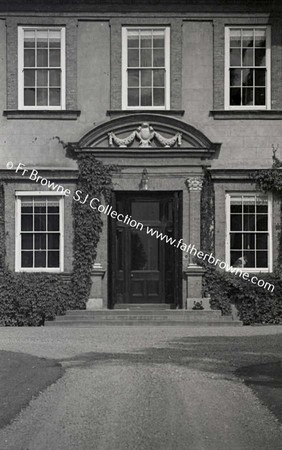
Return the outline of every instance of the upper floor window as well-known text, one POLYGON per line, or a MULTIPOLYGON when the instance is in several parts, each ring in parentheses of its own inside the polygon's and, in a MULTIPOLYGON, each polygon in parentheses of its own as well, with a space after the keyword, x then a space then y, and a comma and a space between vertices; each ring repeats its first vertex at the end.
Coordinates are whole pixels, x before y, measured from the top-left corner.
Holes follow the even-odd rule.
POLYGON ((153 28, 145 27, 139 28, 131 27, 123 28, 122 45, 122 101, 123 109, 137 108, 152 109, 169 109, 170 105, 170 31, 169 27, 163 27, 153 28))
POLYGON ((65 29, 61 27, 19 27, 18 32, 18 87, 19 109, 65 109, 65 29))
POLYGON ((270 94, 270 28, 265 26, 259 26, 257 27, 226 27, 225 78, 225 105, 226 109, 234 109, 238 108, 245 109, 270 109, 271 105, 270 94))
POLYGON ((249 270, 266 271, 271 270, 272 259, 271 254, 271 197, 267 195, 251 193, 239 194, 227 194, 227 203, 226 207, 227 213, 227 252, 227 262, 234 267, 241 267, 249 270))
POLYGON ((46 192, 27 192, 17 192, 16 203, 16 271, 63 271, 63 198, 46 192))

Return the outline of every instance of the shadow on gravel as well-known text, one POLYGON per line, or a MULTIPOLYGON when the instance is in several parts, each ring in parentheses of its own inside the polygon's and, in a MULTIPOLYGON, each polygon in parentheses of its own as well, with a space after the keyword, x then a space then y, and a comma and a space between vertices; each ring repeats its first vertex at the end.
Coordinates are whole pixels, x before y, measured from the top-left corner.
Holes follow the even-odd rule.
POLYGON ((282 340, 282 335, 276 335, 241 337, 193 337, 177 339, 163 344, 161 348, 147 348, 141 351, 126 353, 98 353, 92 352, 78 355, 77 357, 63 360, 63 367, 78 367, 85 368, 107 363, 118 364, 145 364, 172 364, 202 371, 208 373, 217 374, 226 379, 237 377, 239 382, 243 380, 276 415, 278 419, 282 421, 282 382, 281 378, 282 340))
POLYGON ((10 423, 16 416, 19 412, 29 404, 30 400, 56 381, 64 374, 64 370, 57 361, 40 358, 22 353, 17 353, 5 351, 0 351, 0 429, 10 423))

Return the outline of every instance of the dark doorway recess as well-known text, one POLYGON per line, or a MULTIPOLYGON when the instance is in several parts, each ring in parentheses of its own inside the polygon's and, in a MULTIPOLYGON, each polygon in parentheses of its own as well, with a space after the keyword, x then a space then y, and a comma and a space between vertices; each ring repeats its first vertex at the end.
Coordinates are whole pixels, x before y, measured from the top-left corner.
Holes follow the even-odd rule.
POLYGON ((118 213, 130 217, 139 224, 143 225, 132 226, 121 221, 110 218, 109 236, 110 240, 109 307, 114 308, 115 304, 166 304, 172 308, 181 307, 182 302, 181 275, 181 252, 176 245, 181 236, 182 212, 182 193, 176 192, 113 192, 112 207, 118 213), (148 228, 175 240, 175 244, 171 244, 147 232, 148 228))

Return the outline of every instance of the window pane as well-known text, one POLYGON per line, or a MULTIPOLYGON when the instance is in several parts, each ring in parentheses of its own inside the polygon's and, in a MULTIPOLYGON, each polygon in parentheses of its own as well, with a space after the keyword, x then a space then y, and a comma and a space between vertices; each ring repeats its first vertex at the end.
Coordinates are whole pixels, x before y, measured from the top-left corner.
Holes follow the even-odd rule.
POLYGON ((26 87, 30 87, 28 86, 34 87, 35 85, 35 70, 26 70, 25 68, 24 73, 24 86, 26 87))
POLYGON ((266 47, 266 31, 262 29, 256 29, 255 32, 255 46, 258 47, 266 47))
POLYGON ((257 224, 257 230, 260 231, 268 231, 268 216, 266 215, 257 215, 256 220, 257 224))
POLYGON ((253 60, 254 56, 254 54, 253 49, 243 49, 242 54, 242 65, 245 66, 253 66, 254 62, 253 60))
POLYGON ((44 214, 42 213, 46 213, 46 204, 44 200, 39 201, 41 202, 35 200, 34 205, 34 210, 35 214, 39 213, 44 214))
POLYGON ((230 32, 230 47, 241 47, 241 30, 239 29, 231 29, 230 32))
POLYGON ((242 231, 242 215, 231 215, 231 231, 242 231))
POLYGON ((153 52, 153 66, 156 67, 164 67, 165 65, 165 54, 163 49, 155 49, 153 52))
POLYGON ((258 251, 256 257, 257 255, 257 267, 261 267, 264 268, 268 267, 268 253, 265 251, 258 251))
POLYGON ((232 233, 230 236, 230 248, 233 249, 242 249, 242 234, 240 233, 232 233))
POLYGON ((35 251, 35 267, 46 267, 46 251, 35 251))
POLYGON ((22 215, 21 218, 21 230, 24 231, 32 231, 33 229, 33 216, 31 215, 22 215))
POLYGON ((244 234, 243 243, 243 248, 246 250, 254 250, 255 248, 255 234, 253 233, 246 233, 248 234, 244 234))
POLYGON ((255 215, 253 214, 245 214, 243 217, 244 226, 244 230, 247 231, 255 231, 255 215))
POLYGON ((46 234, 42 234, 36 233, 35 236, 35 249, 38 250, 46 249, 46 234))
POLYGON ((141 52, 141 67, 148 67, 152 66, 152 50, 148 49, 142 49, 141 52))
POLYGON ((48 86, 48 70, 42 70, 42 69, 37 71, 37 86, 42 87, 48 86))
POLYGON ((47 106, 48 104, 48 89, 44 88, 39 88, 37 91, 37 105, 40 106, 47 106))
POLYGON ((24 48, 35 48, 35 31, 33 30, 25 30, 24 33, 24 48))
POLYGON ((230 257, 231 255, 231 261, 230 261, 232 266, 237 267, 242 267, 242 252, 240 251, 231 251, 230 257))
POLYGON ((25 233, 27 234, 22 234, 21 239, 22 237, 22 249, 24 250, 29 249, 33 249, 33 234, 25 233))
POLYGON ((128 48, 139 48, 139 36, 137 32, 128 31, 128 48))
POLYGON ((49 82, 50 86, 59 87, 61 86, 61 71, 59 70, 50 70, 49 73, 49 82))
POLYGON ((52 49, 51 49, 49 53, 49 66, 52 67, 60 67, 60 50, 52 49))
POLYGON ((141 89, 141 106, 152 106, 152 91, 151 89, 143 88, 145 89, 141 89))
POLYGON ((36 37, 37 35, 37 48, 47 48, 48 46, 48 30, 37 30, 36 37))
POLYGON ((35 67, 35 50, 27 49, 25 49, 24 52, 24 66, 27 67, 35 67))
POLYGON ((129 70, 128 73, 128 86, 131 87, 138 87, 139 85, 139 71, 137 70, 129 70))
POLYGON ((50 206, 50 202, 48 202, 48 213, 57 214, 59 213, 59 206, 51 205, 50 206))
POLYGON ((255 52, 255 66, 265 66, 266 64, 266 53, 264 49, 256 49, 255 52))
POLYGON ((129 49, 128 52, 128 67, 139 67, 139 50, 133 50, 129 49))
POLYGON ((247 214, 255 213, 255 201, 251 199, 248 200, 244 199, 243 211, 246 215, 247 214))
POLYGON ((49 30, 49 47, 52 48, 60 48, 61 44, 61 31, 57 30, 49 30))
POLYGON ((266 85, 265 81, 265 77, 266 73, 265 69, 256 69, 255 72, 255 86, 260 87, 264 87, 266 85))
POLYGON ((48 267, 59 267, 59 252, 57 251, 52 251, 48 252, 48 267))
POLYGON ((253 47, 254 43, 254 30, 252 29, 243 29, 242 32, 242 41, 243 47, 253 47))
POLYGON ((157 33, 159 32, 154 32, 153 41, 153 47, 156 48, 164 48, 165 43, 164 34, 163 32, 157 33))
POLYGON ((241 69, 230 69, 230 86, 235 86, 240 87, 241 85, 241 69))
POLYGON ((245 251, 244 254, 244 267, 248 268, 249 267, 256 267, 255 260, 255 255, 256 255, 255 251, 245 251))
POLYGON ((21 267, 25 268, 26 267, 33 267, 33 252, 31 251, 22 251, 21 256, 21 267))
POLYGON ((48 249, 59 249, 59 234, 51 233, 53 234, 48 234, 48 249))
POLYGON ((253 69, 243 69, 242 72, 242 76, 243 86, 253 86, 253 69))
MULTIPOLYGON (((232 204, 231 202, 231 206, 230 207, 231 213, 242 213, 242 208, 241 199, 239 204, 232 204)), ((232 202, 232 200, 230 201, 232 202)))
POLYGON ((154 88, 153 91, 154 106, 164 106, 165 100, 165 92, 164 88, 154 88))
POLYGON ((244 105, 253 105, 253 88, 243 88, 242 93, 243 94, 242 103, 244 105))
POLYGON ((268 247, 268 235, 266 234, 260 233, 256 235, 256 245, 257 249, 262 249, 266 250, 268 247))
POLYGON ((142 32, 140 46, 141 44, 141 48, 151 48, 152 46, 152 36, 151 31, 147 31, 149 32, 142 32))
POLYGON ((44 215, 39 215, 39 214, 34 216, 34 227, 35 231, 46 231, 46 216, 44 215))
POLYGON ((153 82, 154 86, 163 87, 165 86, 165 74, 164 70, 154 70, 153 73, 153 82))
POLYGON ((38 49, 37 52, 37 67, 48 67, 48 50, 46 49, 38 49))
POLYGON ((258 105, 265 105, 266 101, 265 90, 265 88, 257 88, 259 89, 255 89, 255 104, 258 105))
POLYGON ((58 88, 50 88, 50 97, 49 102, 50 106, 59 106, 61 103, 61 90, 58 88))
POLYGON ((128 106, 139 106, 139 89, 131 88, 129 88, 128 91, 128 106))
POLYGON ((48 231, 59 231, 59 215, 48 215, 48 231))
POLYGON ((142 70, 141 73, 141 86, 144 87, 151 87, 152 85, 152 71, 150 70, 142 70))
POLYGON ((239 88, 231 88, 230 91, 230 104, 233 106, 237 106, 241 105, 241 89, 239 88))
POLYGON ((239 49, 230 49, 230 66, 241 66, 241 50, 239 49))

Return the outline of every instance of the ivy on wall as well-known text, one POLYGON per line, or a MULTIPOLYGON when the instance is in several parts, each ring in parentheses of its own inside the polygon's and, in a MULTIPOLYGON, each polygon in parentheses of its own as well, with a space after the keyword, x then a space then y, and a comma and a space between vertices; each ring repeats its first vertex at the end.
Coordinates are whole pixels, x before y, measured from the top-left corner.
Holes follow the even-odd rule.
POLYGON ((112 165, 105 165, 99 161, 92 155, 79 154, 78 159, 79 174, 78 179, 77 189, 82 191, 83 195, 89 194, 88 201, 84 204, 73 200, 74 236, 74 260, 73 273, 71 283, 72 294, 69 304, 70 308, 84 309, 90 293, 91 283, 91 272, 97 253, 97 247, 102 229, 103 224, 100 211, 91 209, 89 202, 93 198, 98 198, 101 202, 103 198, 106 203, 109 203, 111 199, 112 183, 112 173, 117 170, 117 167, 112 165))
MULTIPOLYGON (((205 273, 203 277, 203 296, 211 296, 211 307, 215 309, 220 309, 223 314, 230 314, 232 304, 236 306, 240 318, 244 324, 261 323, 282 323, 282 279, 281 275, 282 271, 282 237, 280 231, 279 248, 279 257, 274 273, 270 274, 261 274, 260 278, 269 283, 275 286, 274 291, 268 290, 247 282, 235 275, 221 271, 205 263, 205 273)), ((204 250, 213 251, 214 247, 214 234, 210 232, 214 223, 215 214, 214 207, 214 192, 212 186, 212 181, 210 177, 206 176, 206 186, 202 193, 201 212, 202 223, 201 228, 201 240, 204 250)), ((266 192, 270 192, 281 196, 282 190, 282 162, 276 156, 274 150, 273 159, 273 164, 271 168, 262 170, 257 170, 251 173, 250 178, 259 190, 266 192)), ((280 229, 282 221, 282 202, 280 202, 281 208, 281 216, 280 229)))
POLYGON ((4 189, 0 184, 0 325, 13 326, 33 326, 43 325, 45 320, 52 319, 58 314, 64 313, 67 308, 84 309, 89 296, 91 285, 91 272, 97 253, 97 248, 103 224, 100 212, 90 207, 90 200, 95 197, 101 201, 110 202, 112 186, 112 173, 118 169, 114 166, 106 166, 92 155, 79 154, 78 159, 79 174, 77 188, 82 191, 81 202, 88 196, 88 201, 83 204, 77 201, 73 200, 74 242, 74 257, 73 270, 70 280, 66 280, 64 274, 30 273, 14 273, 5 266, 4 244, 5 240, 4 213, 4 189))

